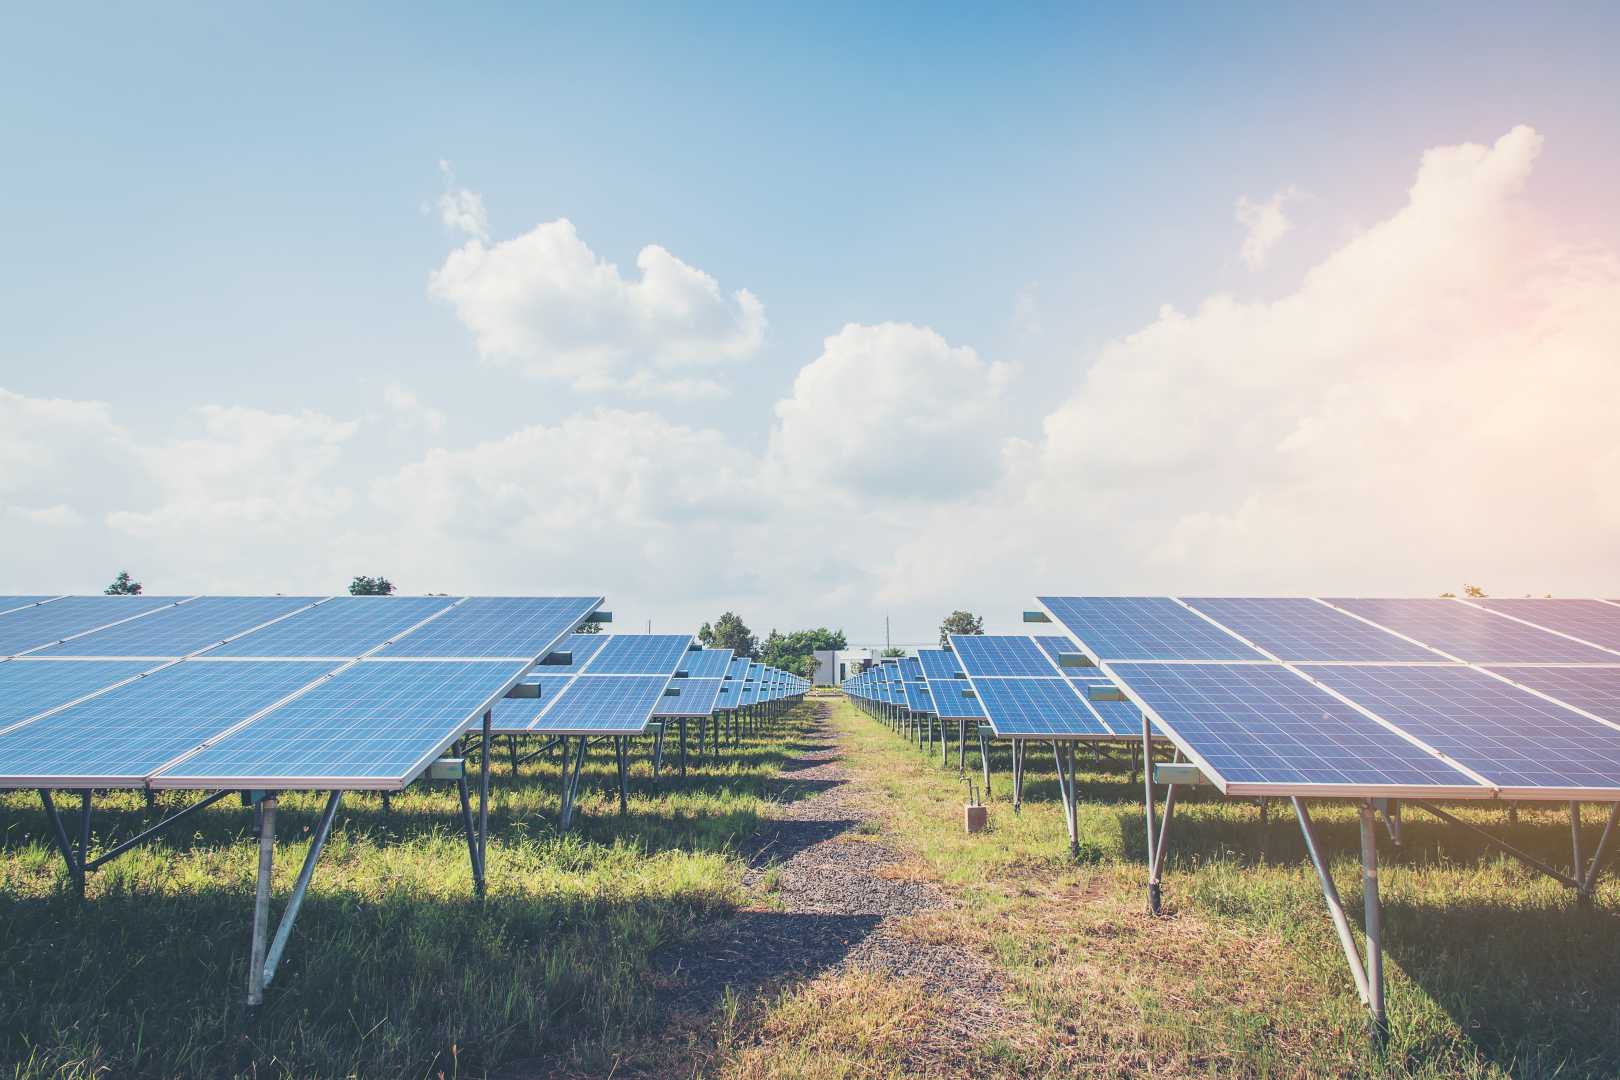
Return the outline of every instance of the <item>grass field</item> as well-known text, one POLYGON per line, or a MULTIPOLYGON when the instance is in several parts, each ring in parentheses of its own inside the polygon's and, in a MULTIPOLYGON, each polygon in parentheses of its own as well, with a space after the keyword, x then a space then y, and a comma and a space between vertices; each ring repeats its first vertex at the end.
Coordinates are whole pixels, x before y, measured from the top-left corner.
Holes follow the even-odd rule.
MULTIPOLYGON (((810 718, 810 705, 713 762, 694 763, 687 786, 653 787, 644 754, 635 761, 629 815, 620 818, 604 752, 587 775, 576 833, 556 836, 557 763, 531 762, 517 781, 496 761, 488 901, 475 901, 452 787, 417 785, 384 813, 375 795, 347 799, 278 980, 255 1015, 242 1006, 254 854, 248 813, 229 800, 199 814, 160 844, 135 851, 92 877, 84 904, 73 896, 32 793, 0 795, 0 1059, 16 1077, 167 1075, 479 1076, 515 1059, 537 1058, 601 1075, 662 1039, 651 961, 656 950, 749 903, 736 848, 772 811, 766 791, 810 718)), ((908 853, 907 871, 938 882, 958 903, 908 920, 906 933, 980 955, 1004 973, 1017 1030, 982 1032, 969 1056, 976 1075, 1193 1075, 1592 1076, 1620 1073, 1620 889, 1605 881, 1593 909, 1452 828, 1408 814, 1406 851, 1383 864, 1391 1038, 1382 1056, 1370 1051, 1359 1004, 1291 815, 1197 791, 1179 807, 1165 879, 1167 918, 1144 915, 1141 804, 1123 756, 1098 766, 1081 754, 1081 861, 1071 861, 1051 767, 1031 749, 1023 812, 1012 814, 1001 749, 988 833, 963 835, 959 779, 838 697, 830 715, 856 783, 871 793, 875 817, 856 831, 908 853)), ((913 1044, 938 1018, 940 1002, 919 985, 855 973, 720 1004, 698 1041, 677 1046, 657 1075, 852 1077, 904 1075, 916 1069, 913 1044)), ((1564 817, 1527 809, 1510 829, 1499 809, 1466 811, 1556 866, 1569 861, 1564 817)), ((289 888, 320 806, 313 795, 284 799, 276 873, 278 903, 289 888)), ((1353 816, 1324 804, 1317 814, 1347 906, 1360 906, 1353 816)), ((144 819, 139 797, 111 794, 97 798, 97 844, 132 834, 144 819)))

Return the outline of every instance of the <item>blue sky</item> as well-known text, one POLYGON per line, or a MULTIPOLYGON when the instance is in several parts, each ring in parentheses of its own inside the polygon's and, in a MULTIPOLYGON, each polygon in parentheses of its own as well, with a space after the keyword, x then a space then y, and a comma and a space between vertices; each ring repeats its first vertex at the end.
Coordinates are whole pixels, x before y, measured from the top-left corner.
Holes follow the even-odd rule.
MULTIPOLYGON (((538 592, 573 584, 608 593, 622 610, 679 623, 733 602, 760 624, 835 621, 869 634, 887 609, 924 630, 958 602, 1017 612, 1031 586, 1428 590, 1439 565, 1476 566, 1516 589, 1620 590, 1574 556, 1539 575, 1522 549, 1467 548, 1467 533, 1369 531, 1362 547, 1452 546, 1421 560, 1329 560, 1276 577, 1275 561, 1188 550, 1148 558, 1104 521, 1016 516, 1044 488, 1029 461, 1053 462, 1052 416, 1083 425, 1102 402, 1087 382, 1108 348, 1222 294, 1271 316, 1356 237, 1404 213, 1425 150, 1496 141, 1527 124, 1523 181, 1482 212, 1495 224, 1537 214, 1536 252, 1620 248, 1612 184, 1620 158, 1620 96, 1607 49, 1620 35, 1613 7, 1304 10, 1191 5, 1152 12, 923 7, 467 10, 173 7, 92 12, 13 11, 0 18, 0 102, 11 257, 0 263, 0 388, 28 401, 103 402, 115 459, 143 463, 124 500, 110 499, 83 458, 83 434, 37 410, 9 460, 49 465, 34 490, 0 488, 12 561, 0 585, 23 591, 93 587, 126 561, 165 589, 311 587, 358 558, 414 587, 538 592), (528 374, 535 356, 490 358, 487 338, 428 280, 469 237, 445 226, 438 200, 460 190, 478 196, 491 248, 566 217, 587 249, 631 279, 647 244, 764 305, 764 335, 701 370, 726 392, 694 401, 528 374), (681 491, 714 447, 735 467, 728 499, 658 498, 617 519, 588 497, 535 480, 534 504, 498 517, 499 550, 419 540, 465 506, 414 507, 410 523, 392 519, 411 467, 450 454, 441 491, 500 450, 454 458, 540 427, 575 475, 599 467, 619 484, 671 483, 634 470, 664 444, 649 420, 644 448, 605 464, 626 421, 568 427, 606 407, 689 430, 681 491), (947 349, 971 349, 982 367, 867 405, 861 382, 904 345, 887 337, 832 356, 861 429, 860 452, 898 460, 883 494, 807 460, 806 439, 780 434, 777 407, 845 325, 927 327, 947 349), (1287 226, 1253 266, 1237 205, 1278 199, 1287 226), (930 395, 981 400, 939 456, 914 415, 948 408, 930 395), (241 534, 196 527, 208 504, 268 484, 241 534), (606 546, 540 538, 545 528, 614 532, 606 546), (961 536, 1020 534, 1014 549, 948 538, 961 536), (320 431, 274 420, 311 411, 332 422, 320 431), (390 385, 433 413, 387 405, 390 385), (707 585, 667 587, 683 566, 707 585)), ((1187 514, 1228 516, 1270 493, 1262 476, 1207 507, 1188 497, 1186 468, 1163 464, 1122 484, 1139 497, 1185 509, 1155 531, 1188 530, 1187 514)), ((1105 460, 1069 462, 1074 503, 1097 502, 1120 480, 1105 460)), ((1614 524, 1570 489, 1569 534, 1614 524)), ((1490 280, 1467 301, 1493 310, 1525 282, 1490 280)), ((1595 367, 1575 367, 1563 384, 1574 402, 1591 397, 1595 367)), ((1279 547, 1309 516, 1299 506, 1265 528, 1279 547)), ((1336 352, 1314 378, 1324 397, 1348 378, 1336 352)), ((926 355, 889 374, 932 383, 926 355)), ((1229 418, 1272 410, 1240 396, 1223 404, 1229 418)), ((1423 332, 1384 347, 1432 354, 1423 332)), ((1586 307, 1544 316, 1580 329, 1586 307)), ((1490 252, 1524 251, 1517 231, 1490 252)), ((620 349, 657 352, 644 334, 620 349)), ((1587 265, 1556 272, 1586 284, 1587 265)))

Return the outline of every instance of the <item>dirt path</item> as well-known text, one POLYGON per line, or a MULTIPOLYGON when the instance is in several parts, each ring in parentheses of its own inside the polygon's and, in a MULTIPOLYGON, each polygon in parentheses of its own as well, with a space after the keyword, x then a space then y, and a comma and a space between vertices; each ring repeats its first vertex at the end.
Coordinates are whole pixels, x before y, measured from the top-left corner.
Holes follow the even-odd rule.
POLYGON ((659 960, 671 1012, 693 1018, 708 1015, 728 987, 740 995, 864 969, 893 977, 918 979, 925 993, 945 1000, 936 1024, 917 1034, 925 1040, 982 1039, 1016 1025, 1003 1003, 1004 985, 997 972, 982 959, 952 945, 928 943, 907 932, 906 919, 953 903, 943 890, 911 873, 902 855, 881 840, 881 820, 874 808, 874 796, 844 767, 828 704, 819 702, 815 722, 801 742, 803 753, 779 777, 779 810, 743 850, 749 866, 743 881, 759 898, 757 905, 709 928, 659 960))

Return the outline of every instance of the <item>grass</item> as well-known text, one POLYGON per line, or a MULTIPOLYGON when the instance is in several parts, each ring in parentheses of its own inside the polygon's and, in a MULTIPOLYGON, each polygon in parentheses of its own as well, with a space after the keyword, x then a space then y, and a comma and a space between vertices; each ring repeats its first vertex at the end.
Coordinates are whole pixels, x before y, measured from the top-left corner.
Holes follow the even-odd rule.
MULTIPOLYGON (((652 952, 743 902, 737 844, 754 831, 767 807, 765 786, 791 754, 794 720, 711 759, 692 759, 684 787, 668 771, 655 787, 643 746, 633 767, 628 815, 619 816, 610 755, 604 748, 587 761, 574 833, 557 835, 558 762, 529 762, 514 783, 503 752, 495 754, 487 901, 475 900, 453 785, 421 783, 394 798, 386 816, 376 795, 346 797, 282 966, 262 1008, 251 1012, 243 1004, 256 853, 249 815, 233 797, 197 813, 153 845, 136 849, 90 876, 86 901, 75 898, 33 792, 0 794, 0 1063, 0 1076, 65 1078, 100 1076, 477 1076, 510 1059, 546 1055, 586 1070, 611 1060, 618 1046, 646 1035, 657 1003, 644 986, 652 952)), ((289 794, 280 807, 272 920, 291 886, 323 803, 322 796, 289 794)), ((145 820, 139 795, 107 792, 95 798, 94 848, 104 848, 140 830, 145 820)))
MULTIPOLYGON (((912 932, 978 952, 999 964, 1041 1037, 1008 1071, 1031 1074, 1066 1072, 1268 1075, 1501 1076, 1599 1076, 1620 1073, 1620 889, 1610 877, 1599 888, 1595 907, 1583 910, 1565 888, 1495 853, 1472 835, 1408 810, 1403 853, 1385 852, 1381 871, 1391 1038, 1381 1055, 1366 1040, 1364 1016, 1290 809, 1275 802, 1265 823, 1257 805, 1199 788, 1177 806, 1165 879, 1168 919, 1146 916, 1142 799, 1122 753, 1098 763, 1081 751, 1079 829, 1084 859, 1071 860, 1049 751, 1043 763, 1031 746, 1022 813, 1011 811, 1008 748, 998 748, 988 832, 965 836, 960 807, 966 793, 953 768, 946 769, 846 702, 833 712, 854 772, 881 793, 889 842, 906 845, 962 904, 915 921, 912 932)), ((1567 816, 1526 807, 1513 827, 1500 808, 1455 809, 1557 867, 1569 861, 1567 816)), ((1359 837, 1353 810, 1325 802, 1312 808, 1352 920, 1360 914, 1359 837)), ((1583 848, 1592 851, 1603 817, 1589 814, 1583 848)))

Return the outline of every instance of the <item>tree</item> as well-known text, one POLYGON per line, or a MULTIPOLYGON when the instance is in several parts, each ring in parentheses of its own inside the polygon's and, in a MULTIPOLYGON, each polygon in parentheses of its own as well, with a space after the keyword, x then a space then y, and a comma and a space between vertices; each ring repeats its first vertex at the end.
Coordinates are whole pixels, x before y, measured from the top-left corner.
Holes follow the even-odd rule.
POLYGON ((395 593, 395 586, 387 579, 381 576, 375 577, 361 575, 355 577, 349 587, 350 594, 357 596, 387 596, 395 593))
POLYGON ((811 652, 800 658, 798 667, 791 669, 808 680, 814 680, 818 670, 819 664, 815 653, 811 652))
POLYGON ((704 622, 697 633, 697 639, 699 643, 705 647, 713 647, 715 639, 713 629, 708 622, 704 622))
POLYGON ((1481 586, 1470 584, 1463 584, 1464 596, 1471 598, 1486 598, 1487 594, 1481 586))
POLYGON ((903 657, 907 654, 904 649, 899 647, 891 646, 883 649, 880 655, 885 658, 898 658, 903 657))
POLYGON ((718 648, 729 648, 737 657, 758 658, 756 637, 739 616, 729 611, 718 618, 710 629, 711 635, 710 646, 718 648))
POLYGON ((577 626, 573 632, 577 634, 588 635, 600 634, 602 625, 601 623, 594 620, 587 620, 577 626))
POLYGON ((832 631, 824 627, 781 634, 773 629, 764 642, 761 649, 761 661, 787 671, 800 671, 805 658, 812 658, 817 651, 839 650, 847 648, 847 640, 842 630, 832 631))
POLYGON ((947 616, 939 626, 939 640, 941 648, 948 647, 950 634, 973 635, 983 635, 983 619, 967 611, 958 609, 947 616))
POLYGON ((104 593, 108 595, 138 595, 142 593, 143 587, 140 582, 132 580, 130 575, 127 571, 121 570, 110 585, 105 588, 104 593))

